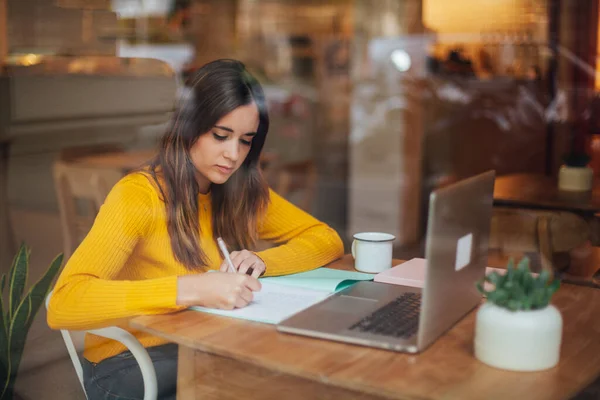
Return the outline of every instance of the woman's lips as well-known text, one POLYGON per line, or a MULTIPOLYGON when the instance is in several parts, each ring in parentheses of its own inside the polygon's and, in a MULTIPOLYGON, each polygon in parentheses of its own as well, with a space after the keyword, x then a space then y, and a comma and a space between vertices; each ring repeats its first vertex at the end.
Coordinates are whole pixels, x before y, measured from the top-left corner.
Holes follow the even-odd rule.
POLYGON ((228 167, 217 165, 217 169, 222 173, 225 174, 229 174, 233 172, 233 168, 229 167, 228 167))

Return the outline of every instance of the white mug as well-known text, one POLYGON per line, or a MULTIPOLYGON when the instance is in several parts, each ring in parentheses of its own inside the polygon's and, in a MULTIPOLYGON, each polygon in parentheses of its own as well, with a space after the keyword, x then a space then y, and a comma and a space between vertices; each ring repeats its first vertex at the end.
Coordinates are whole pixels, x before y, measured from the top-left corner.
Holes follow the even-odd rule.
POLYGON ((355 233, 351 248, 352 255, 355 260, 355 269, 362 272, 371 273, 378 273, 386 270, 392 268, 392 258, 393 242, 396 236, 386 233, 372 232, 355 233))

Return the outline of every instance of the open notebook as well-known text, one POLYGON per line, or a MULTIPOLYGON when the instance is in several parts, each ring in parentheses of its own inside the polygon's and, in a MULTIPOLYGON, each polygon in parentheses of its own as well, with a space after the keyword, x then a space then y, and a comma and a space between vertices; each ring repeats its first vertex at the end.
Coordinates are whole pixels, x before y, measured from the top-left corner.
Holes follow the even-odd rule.
POLYGON ((224 310, 201 307, 190 307, 194 310, 220 315, 272 324, 276 324, 290 316, 311 306, 323 300, 329 296, 359 281, 373 280, 374 275, 364 273, 326 268, 319 268, 306 272, 283 276, 261 278, 262 290, 254 293, 254 299, 249 305, 243 308, 231 310, 224 310))

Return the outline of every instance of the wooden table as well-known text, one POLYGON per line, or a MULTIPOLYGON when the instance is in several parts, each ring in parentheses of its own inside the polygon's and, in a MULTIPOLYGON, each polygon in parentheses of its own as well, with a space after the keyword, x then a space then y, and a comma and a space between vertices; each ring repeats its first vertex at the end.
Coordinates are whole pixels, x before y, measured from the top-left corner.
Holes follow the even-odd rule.
MULTIPOLYGON (((551 370, 531 373, 512 372, 495 369, 476 360, 473 355, 474 311, 463 319, 422 354, 412 355, 280 333, 271 325, 251 322, 191 311, 162 315, 137 317, 131 321, 131 326, 179 344, 178 399, 411 399, 478 400, 509 399, 548 400, 569 398, 587 385, 600 374, 600 290, 564 285, 555 296, 553 302, 562 312, 564 320, 563 344, 560 364, 551 370)), ((349 255, 329 267, 352 270, 353 263, 349 255)))
POLYGON ((592 192, 572 192, 559 190, 557 180, 544 175, 534 174, 512 174, 497 177, 495 181, 494 196, 494 204, 499 205, 526 208, 559 210, 575 212, 581 214, 594 214, 600 211, 600 186, 596 184, 592 192))
MULTIPOLYGON (((540 174, 513 174, 497 177, 495 182, 494 195, 494 205, 513 208, 567 212, 575 214, 582 218, 589 225, 589 242, 595 247, 590 247, 585 243, 581 243, 582 251, 570 251, 562 261, 570 268, 563 272, 562 278, 570 282, 585 285, 598 286, 599 281, 592 277, 600 266, 597 262, 600 257, 600 231, 600 219, 595 216, 600 212, 600 185, 596 182, 591 192, 572 192, 559 190, 556 179, 540 174)), ((576 229, 577 224, 572 222, 565 225, 566 229, 559 229, 551 234, 554 242, 572 242, 574 238, 580 237, 583 231, 576 229)), ((565 215, 562 218, 572 218, 565 215)))

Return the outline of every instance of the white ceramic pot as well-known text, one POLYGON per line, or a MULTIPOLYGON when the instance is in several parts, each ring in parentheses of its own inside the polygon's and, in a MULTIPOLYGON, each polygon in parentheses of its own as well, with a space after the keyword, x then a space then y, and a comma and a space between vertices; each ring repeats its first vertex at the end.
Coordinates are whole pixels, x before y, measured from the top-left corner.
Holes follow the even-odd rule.
POLYGON ((484 363, 497 368, 516 371, 537 371, 551 368, 558 364, 562 337, 562 328, 563 324, 560 312, 552 304, 541 310, 511 312, 488 301, 479 308, 476 317, 475 340, 475 357, 484 363))
POLYGON ((564 165, 559 168, 558 183, 559 190, 570 191, 589 191, 592 189, 593 181, 593 170, 588 167, 569 167, 564 165))

